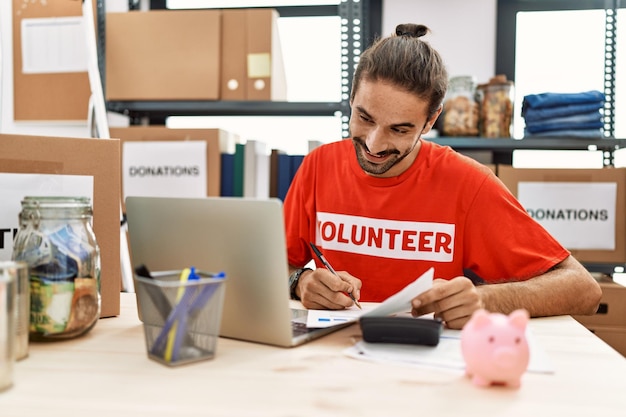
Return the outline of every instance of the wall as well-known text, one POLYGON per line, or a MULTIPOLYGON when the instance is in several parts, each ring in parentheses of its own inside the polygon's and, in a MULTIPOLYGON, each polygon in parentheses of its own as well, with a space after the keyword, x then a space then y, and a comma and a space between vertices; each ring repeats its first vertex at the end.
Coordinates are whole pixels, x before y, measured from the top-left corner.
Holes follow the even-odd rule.
POLYGON ((385 36, 394 32, 396 24, 405 23, 414 23, 427 25, 432 32, 424 37, 441 55, 447 67, 450 76, 461 75, 473 75, 479 83, 488 81, 494 74, 495 68, 496 24, 497 0, 438 0, 384 0, 382 30, 385 36))
MULTIPOLYGON (((474 75, 479 82, 485 81, 492 76, 495 66, 495 30, 496 0, 448 0, 444 1, 430 0, 385 0, 383 7, 383 34, 391 34, 397 24, 407 22, 407 16, 416 16, 409 21, 427 25, 433 32, 426 38, 441 53, 451 76, 467 74, 474 75)), ((86 123, 71 124, 63 123, 26 123, 13 121, 13 90, 11 1, 2 0, 0 4, 0 50, 2 54, 0 61, 1 66, 0 71, 0 132, 5 133, 56 136, 85 137, 89 135, 86 123)), ((106 11, 123 10, 128 4, 128 0, 106 0, 106 11)))

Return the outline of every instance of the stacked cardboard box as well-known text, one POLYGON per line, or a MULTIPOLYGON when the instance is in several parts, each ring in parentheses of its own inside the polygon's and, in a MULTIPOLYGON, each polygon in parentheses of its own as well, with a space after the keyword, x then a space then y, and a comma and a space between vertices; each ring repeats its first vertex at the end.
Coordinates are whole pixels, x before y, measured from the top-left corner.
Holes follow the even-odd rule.
POLYGON ((286 81, 278 25, 278 11, 270 8, 251 9, 161 10, 106 13, 106 99, 111 101, 172 100, 286 100, 286 81))
POLYGON ((157 10, 146 12, 136 11, 120 13, 106 13, 106 100, 214 100, 219 98, 220 12, 215 10, 157 10))
MULTIPOLYGON (((0 154, 2 158, 0 173, 65 175, 88 176, 93 177, 93 226, 101 256, 101 272, 100 283, 101 301, 101 317, 119 316, 122 273, 120 263, 120 141, 111 139, 69 138, 0 134, 0 154)), ((17 215, 10 218, 0 218, 3 229, 16 230, 19 224, 17 215)), ((42 183, 38 192, 45 191, 50 184, 42 183)), ((9 201, 0 201, 0 205, 7 207, 15 202, 9 201)))
MULTIPOLYGON (((499 165, 497 171, 499 177, 534 218, 542 224, 563 244, 570 249, 573 256, 583 263, 617 265, 626 263, 626 227, 625 218, 626 196, 626 170, 622 168, 588 169, 517 169, 509 166, 499 165)), ((606 276, 598 278, 603 294, 598 312, 591 316, 575 316, 573 317, 626 357, 626 288, 606 276)))
MULTIPOLYGON (((121 140, 121 159, 124 160, 124 147, 127 142, 145 142, 148 147, 153 142, 206 141, 206 180, 207 188, 205 196, 220 196, 221 176, 221 154, 234 152, 235 144, 240 140, 235 134, 219 129, 173 129, 162 126, 133 126, 126 128, 110 128, 110 136, 121 140)), ((122 180, 122 202, 126 195, 122 180)), ((167 176, 162 176, 163 181, 168 181, 167 176)))
POLYGON ((277 22, 279 15, 275 9, 262 8, 258 9, 226 9, 222 10, 221 67, 220 100, 284 101, 287 97, 287 90, 283 58, 277 22))
POLYGON ((603 293, 599 308, 596 314, 591 316, 573 316, 574 318, 623 355, 626 356, 626 288, 607 277, 598 279, 603 293))
POLYGON ((528 169, 499 165, 497 171, 498 177, 520 201, 529 213, 565 246, 569 249, 574 257, 583 263, 612 264, 626 264, 626 168, 584 169, 528 169))

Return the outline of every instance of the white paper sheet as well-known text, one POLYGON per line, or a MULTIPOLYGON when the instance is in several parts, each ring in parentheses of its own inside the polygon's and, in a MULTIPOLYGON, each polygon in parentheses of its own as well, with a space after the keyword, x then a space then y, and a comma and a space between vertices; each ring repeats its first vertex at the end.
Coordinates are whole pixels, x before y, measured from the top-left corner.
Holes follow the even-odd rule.
POLYGON ((411 308, 411 300, 423 292, 431 288, 435 269, 431 268, 400 291, 393 295, 377 306, 368 307, 366 306, 361 310, 354 306, 348 309, 342 310, 309 310, 307 318, 307 327, 314 328, 328 327, 358 320, 360 316, 380 317, 400 313, 410 312, 411 308))
MULTIPOLYGON (((439 344, 435 347, 427 346, 381 343, 369 343, 362 341, 358 342, 353 346, 344 350, 344 354, 352 358, 379 362, 405 365, 422 366, 462 370, 466 369, 461 350, 460 330, 443 329, 439 344)), ((529 344, 530 354, 530 361, 526 371, 536 373, 554 373, 555 369, 548 355, 538 343, 529 328, 525 334, 529 344)))
POLYGON ((365 316, 374 317, 379 317, 386 316, 398 313, 404 313, 411 310, 411 300, 432 287, 434 272, 434 268, 431 268, 413 282, 397 293, 388 298, 376 308, 364 314, 365 316))
POLYGON ((22 55, 22 70, 24 74, 85 72, 88 65, 86 46, 84 39, 84 29, 82 17, 76 17, 29 18, 21 20, 22 43, 21 47, 22 55))

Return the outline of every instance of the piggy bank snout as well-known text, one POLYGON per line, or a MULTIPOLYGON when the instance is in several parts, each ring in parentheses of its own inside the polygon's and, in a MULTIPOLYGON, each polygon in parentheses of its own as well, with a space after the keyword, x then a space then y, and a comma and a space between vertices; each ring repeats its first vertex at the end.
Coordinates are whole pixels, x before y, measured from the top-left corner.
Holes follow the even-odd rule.
POLYGON ((521 355, 520 349, 514 347, 505 346, 494 349, 493 358, 498 367, 506 369, 513 368, 517 366, 520 361, 520 353, 521 355))

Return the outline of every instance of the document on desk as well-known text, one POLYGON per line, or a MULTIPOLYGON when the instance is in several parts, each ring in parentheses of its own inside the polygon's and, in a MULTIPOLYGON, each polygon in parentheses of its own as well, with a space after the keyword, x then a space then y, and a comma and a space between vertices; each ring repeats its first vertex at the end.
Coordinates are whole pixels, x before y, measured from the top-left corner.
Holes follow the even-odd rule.
MULTIPOLYGON (((439 343, 436 347, 427 346, 383 343, 369 343, 362 341, 358 342, 353 346, 344 350, 344 354, 352 358, 377 362, 441 368, 453 370, 465 370, 465 363, 462 356, 460 330, 443 329, 439 343)), ((529 344, 530 354, 530 361, 526 371, 536 373, 554 373, 555 369, 548 356, 533 336, 528 328, 526 335, 529 344)))
POLYGON ((434 274, 434 268, 431 268, 414 281, 395 294, 388 298, 379 305, 370 307, 366 306, 361 310, 354 306, 348 309, 342 310, 308 310, 307 323, 307 327, 314 328, 328 327, 358 320, 362 316, 379 317, 402 313, 410 312, 411 308, 411 300, 423 292, 431 288, 434 274))

